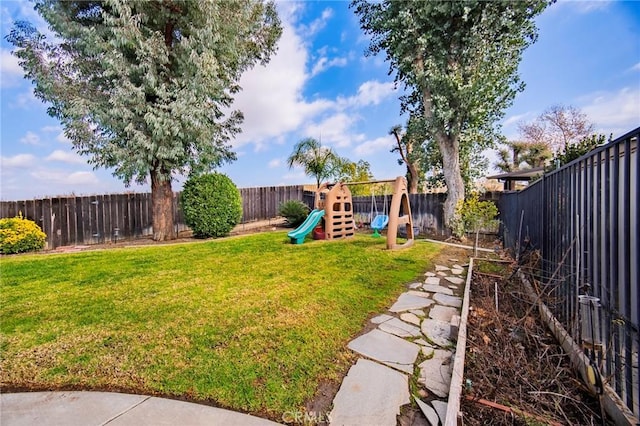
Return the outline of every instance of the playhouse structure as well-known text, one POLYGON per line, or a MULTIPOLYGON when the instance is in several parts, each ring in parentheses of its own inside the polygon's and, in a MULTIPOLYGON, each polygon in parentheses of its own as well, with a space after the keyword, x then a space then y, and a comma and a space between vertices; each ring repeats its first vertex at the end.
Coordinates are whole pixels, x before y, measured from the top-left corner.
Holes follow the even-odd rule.
POLYGON ((317 210, 324 210, 324 215, 323 219, 324 223, 323 227, 325 239, 330 240, 352 237, 355 233, 355 226, 351 193, 347 185, 343 183, 329 184, 325 183, 320 186, 316 192, 314 207, 317 210))
MULTIPOLYGON (((309 215, 303 224, 295 230, 287 233, 293 244, 302 244, 306 236, 312 232, 321 239, 332 240, 347 238, 355 235, 355 225, 351 192, 347 185, 387 182, 393 182, 393 193, 388 216, 384 215, 386 219, 384 225, 378 224, 376 230, 380 230, 388 224, 386 248, 392 250, 410 247, 414 241, 414 230, 406 179, 403 177, 399 177, 394 180, 384 180, 348 183, 323 184, 317 189, 314 204, 314 209, 309 215), (398 227, 405 227, 406 241, 400 245, 397 241, 398 227)), ((381 218, 382 214, 375 218, 381 218)))

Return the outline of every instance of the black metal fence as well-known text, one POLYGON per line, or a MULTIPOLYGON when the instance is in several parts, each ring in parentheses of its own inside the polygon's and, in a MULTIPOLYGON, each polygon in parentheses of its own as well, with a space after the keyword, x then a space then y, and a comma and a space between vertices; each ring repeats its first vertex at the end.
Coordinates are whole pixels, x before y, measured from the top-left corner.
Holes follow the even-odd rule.
POLYGON ((594 338, 593 354, 601 366, 602 374, 627 406, 636 416, 640 415, 639 400, 640 389, 638 352, 640 347, 639 339, 640 311, 640 230, 638 226, 640 190, 639 180, 640 158, 638 151, 639 128, 548 174, 521 192, 504 194, 499 201, 503 240, 506 247, 521 253, 539 250, 542 260, 541 270, 535 271, 546 290, 549 307, 577 341, 585 341, 581 326, 579 295, 588 295, 598 298, 601 305, 599 319, 591 331, 600 337, 600 341, 594 338))

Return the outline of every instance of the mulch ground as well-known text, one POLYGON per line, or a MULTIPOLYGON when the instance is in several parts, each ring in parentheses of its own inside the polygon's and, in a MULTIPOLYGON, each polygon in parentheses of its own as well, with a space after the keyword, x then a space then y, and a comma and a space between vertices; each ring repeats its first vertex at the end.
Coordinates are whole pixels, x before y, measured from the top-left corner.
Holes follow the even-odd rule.
POLYGON ((590 425, 603 424, 597 399, 590 395, 586 388, 571 370, 568 357, 562 350, 522 291, 517 277, 508 279, 512 271, 509 265, 490 268, 491 273, 474 273, 471 292, 465 372, 465 390, 461 403, 465 425, 512 425, 555 424, 590 425))

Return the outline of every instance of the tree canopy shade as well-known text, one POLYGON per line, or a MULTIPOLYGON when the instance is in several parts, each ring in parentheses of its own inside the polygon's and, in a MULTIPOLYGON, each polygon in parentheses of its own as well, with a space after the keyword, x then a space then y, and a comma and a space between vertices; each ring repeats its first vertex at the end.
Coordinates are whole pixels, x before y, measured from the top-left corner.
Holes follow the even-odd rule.
POLYGON ((460 159, 461 147, 474 151, 490 145, 497 135, 496 122, 504 116, 504 111, 512 102, 517 92, 524 89, 517 70, 524 49, 535 40, 537 32, 533 19, 548 5, 545 0, 445 1, 378 1, 354 0, 351 5, 359 17, 362 29, 372 37, 368 54, 377 54, 384 51, 397 81, 405 84, 409 92, 403 101, 403 109, 424 115, 428 139, 436 142, 442 156, 443 171, 448 193, 444 211, 446 224, 451 225, 457 203, 464 198, 465 192, 460 159))
POLYGON ((34 81, 36 97, 51 104, 48 113, 62 122, 66 135, 80 153, 90 156, 89 162, 96 167, 113 168, 113 173, 128 185, 133 181, 141 183, 150 179, 152 192, 154 240, 174 238, 171 182, 173 174, 198 174, 235 159, 229 141, 239 131, 243 117, 240 111, 227 112, 239 87, 240 75, 258 62, 266 63, 274 52, 282 30, 274 5, 260 0, 198 1, 131 1, 127 0, 77 1, 35 0, 35 9, 46 20, 57 39, 48 40, 27 22, 18 22, 7 38, 15 47, 27 77, 34 81))

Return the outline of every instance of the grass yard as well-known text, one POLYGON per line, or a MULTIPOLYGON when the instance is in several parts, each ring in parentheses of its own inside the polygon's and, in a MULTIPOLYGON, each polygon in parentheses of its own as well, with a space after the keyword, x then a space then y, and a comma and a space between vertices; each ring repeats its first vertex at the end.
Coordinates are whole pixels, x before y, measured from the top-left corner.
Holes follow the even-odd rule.
POLYGON ((338 380, 352 361, 345 344, 362 329, 368 317, 387 308, 409 283, 429 268, 440 247, 422 242, 405 251, 386 251, 384 240, 361 235, 349 241, 319 242, 291 245, 283 232, 273 232, 198 243, 96 251, 71 254, 3 257, 1 261, 0 350, 1 389, 79 389, 112 390, 168 396, 209 403, 279 419, 284 411, 301 408, 315 393, 320 380, 338 380))

